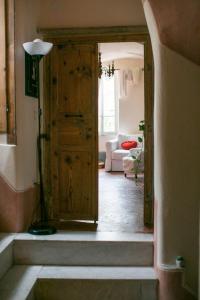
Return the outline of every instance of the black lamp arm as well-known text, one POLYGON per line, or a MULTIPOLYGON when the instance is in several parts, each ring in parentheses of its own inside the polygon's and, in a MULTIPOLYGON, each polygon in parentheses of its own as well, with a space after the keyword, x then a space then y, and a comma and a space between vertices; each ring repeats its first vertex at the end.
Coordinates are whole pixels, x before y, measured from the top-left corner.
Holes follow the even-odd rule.
POLYGON ((45 139, 43 140, 49 141, 50 139, 50 138, 49 134, 45 133, 41 133, 40 135, 40 139, 45 139))

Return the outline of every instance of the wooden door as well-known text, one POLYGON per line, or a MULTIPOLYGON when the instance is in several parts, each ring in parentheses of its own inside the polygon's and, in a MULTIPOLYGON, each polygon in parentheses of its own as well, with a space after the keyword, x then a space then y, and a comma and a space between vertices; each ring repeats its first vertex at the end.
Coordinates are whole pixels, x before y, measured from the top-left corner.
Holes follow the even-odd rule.
POLYGON ((52 201, 48 200, 48 204, 53 203, 53 207, 51 217, 67 219, 97 219, 97 139, 98 135, 97 126, 97 98, 95 94, 98 89, 96 68, 98 54, 95 44, 103 42, 136 42, 144 44, 144 56, 145 65, 144 69, 145 85, 145 164, 144 203, 144 224, 151 227, 153 223, 154 202, 153 175, 153 72, 153 61, 151 43, 147 27, 135 26, 122 27, 84 28, 39 29, 39 33, 46 39, 54 44, 54 50, 43 60, 46 61, 45 67, 44 128, 48 136, 50 132, 50 142, 45 143, 45 168, 46 186, 52 187, 52 201))
POLYGON ((51 173, 51 178, 53 202, 53 217, 57 219, 72 220, 97 220, 98 218, 97 160, 97 99, 96 95, 97 87, 97 45, 94 43, 74 43, 70 43, 56 46, 55 45, 50 57, 51 73, 50 121, 51 131, 50 141, 51 173))

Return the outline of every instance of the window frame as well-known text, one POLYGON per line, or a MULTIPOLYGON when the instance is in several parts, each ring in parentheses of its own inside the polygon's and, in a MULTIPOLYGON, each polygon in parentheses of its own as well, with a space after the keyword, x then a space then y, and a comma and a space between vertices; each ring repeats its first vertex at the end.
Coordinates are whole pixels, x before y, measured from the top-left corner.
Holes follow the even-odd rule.
MULTIPOLYGON (((100 115, 97 117, 101 118, 101 126, 99 131, 99 135, 101 136, 116 135, 118 133, 119 121, 119 107, 118 102, 119 104, 118 94, 116 84, 117 84, 116 73, 114 76, 114 90, 115 108, 115 113, 114 117, 115 125, 115 130, 113 131, 104 131, 104 119, 105 117, 103 113, 104 111, 104 99, 102 95, 101 98, 102 99, 97 100, 100 102, 102 114, 100 117, 100 115)), ((99 86, 100 88, 100 83, 99 86)), ((102 76, 104 76, 103 74, 102 76)), ((99 115, 99 112, 98 113, 99 115)))
POLYGON ((7 130, 7 126, 6 107, 7 106, 6 99, 7 99, 6 94, 6 17, 5 0, 0 0, 0 30, 1 28, 0 35, 0 41, 1 39, 0 47, 0 51, 1 55, 0 60, 0 107, 0 134, 6 134, 7 130))
POLYGON ((2 20, 2 25, 4 21, 3 31, 4 30, 3 34, 1 34, 5 36, 5 46, 4 51, 5 55, 4 62, 4 71, 3 75, 5 79, 4 87, 3 87, 0 99, 2 99, 2 103, 4 103, 5 109, 5 120, 1 131, 0 129, 0 134, 6 135, 7 140, 7 144, 16 144, 16 116, 15 111, 16 107, 15 98, 15 58, 14 51, 15 47, 14 28, 15 21, 14 16, 15 7, 14 6, 15 0, 0 0, 1 10, 1 14, 4 20, 2 20))

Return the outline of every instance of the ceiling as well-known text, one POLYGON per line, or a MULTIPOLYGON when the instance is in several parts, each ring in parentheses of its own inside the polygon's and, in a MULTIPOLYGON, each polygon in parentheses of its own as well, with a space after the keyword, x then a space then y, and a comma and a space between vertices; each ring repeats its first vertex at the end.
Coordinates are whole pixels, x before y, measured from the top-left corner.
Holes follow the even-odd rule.
POLYGON ((144 48, 143 44, 138 43, 134 42, 122 42, 118 43, 100 43, 99 46, 99 52, 101 52, 101 54, 102 62, 107 61, 125 58, 132 58, 143 59, 144 57, 144 48))

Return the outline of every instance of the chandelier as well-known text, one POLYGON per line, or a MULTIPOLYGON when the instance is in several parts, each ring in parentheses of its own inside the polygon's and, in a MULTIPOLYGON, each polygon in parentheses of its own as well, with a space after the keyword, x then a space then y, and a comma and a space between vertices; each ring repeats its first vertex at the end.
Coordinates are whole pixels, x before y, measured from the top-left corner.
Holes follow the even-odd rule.
POLYGON ((112 61, 112 64, 107 65, 109 66, 102 66, 101 55, 100 51, 99 53, 99 57, 98 61, 99 73, 98 77, 101 78, 102 75, 109 77, 109 78, 113 76, 115 71, 118 70, 120 69, 115 69, 114 65, 114 61, 112 61))

